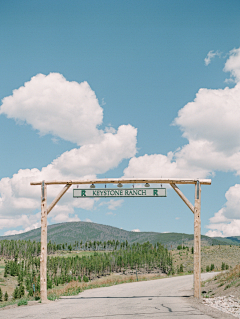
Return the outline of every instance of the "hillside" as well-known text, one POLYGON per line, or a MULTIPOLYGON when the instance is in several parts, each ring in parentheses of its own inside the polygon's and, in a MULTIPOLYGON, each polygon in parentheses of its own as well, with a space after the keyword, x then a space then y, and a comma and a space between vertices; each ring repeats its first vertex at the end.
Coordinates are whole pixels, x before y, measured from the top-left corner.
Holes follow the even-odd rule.
MULTIPOLYGON (((117 240, 121 242, 127 240, 130 244, 136 242, 143 243, 147 241, 151 242, 153 244, 159 242, 168 247, 169 248, 174 248, 183 243, 188 246, 193 246, 193 234, 175 233, 167 233, 145 232, 132 232, 110 226, 80 221, 81 222, 71 222, 52 225, 48 226, 48 240, 58 244, 67 242, 68 244, 72 244, 76 241, 82 242, 91 241, 100 241, 117 240)), ((239 237, 217 238, 212 238, 202 235, 202 246, 219 245, 228 245, 230 244, 235 245, 240 243, 239 237)), ((40 241, 40 228, 24 233, 10 236, 0 236, 0 240, 8 239, 9 240, 16 240, 20 239, 23 240, 40 241)))

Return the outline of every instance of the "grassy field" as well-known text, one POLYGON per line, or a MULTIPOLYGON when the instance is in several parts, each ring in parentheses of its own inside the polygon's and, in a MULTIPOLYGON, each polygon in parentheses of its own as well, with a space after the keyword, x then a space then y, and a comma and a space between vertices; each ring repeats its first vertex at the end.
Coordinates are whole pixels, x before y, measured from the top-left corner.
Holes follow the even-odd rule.
MULTIPOLYGON (((66 251, 58 251, 54 254, 50 256, 58 257, 56 256, 63 257, 67 257, 65 258, 70 257, 78 256, 80 257, 85 256, 89 256, 94 255, 95 251, 74 251, 70 252, 66 251)), ((97 251, 97 253, 108 253, 108 251, 97 251)))
POLYGON ((233 296, 239 298, 240 298, 240 288, 239 290, 240 282, 240 265, 238 265, 233 268, 227 271, 223 272, 211 279, 204 282, 202 282, 202 296, 207 298, 211 297, 226 296, 233 296))
MULTIPOLYGON (((206 271, 206 267, 214 263, 215 270, 221 270, 222 262, 229 265, 230 269, 234 267, 240 262, 240 246, 222 245, 218 246, 203 246, 201 249, 201 267, 204 272, 206 271)), ((185 250, 172 250, 172 255, 174 262, 174 268, 180 267, 181 263, 185 272, 189 272, 193 271, 193 255, 190 248, 188 252, 185 248, 185 250)))
POLYGON ((11 296, 14 290, 18 283, 17 281, 17 277, 8 276, 7 278, 4 277, 4 273, 5 263, 3 258, 1 258, 0 261, 0 286, 3 293, 3 296, 7 290, 8 295, 11 296))

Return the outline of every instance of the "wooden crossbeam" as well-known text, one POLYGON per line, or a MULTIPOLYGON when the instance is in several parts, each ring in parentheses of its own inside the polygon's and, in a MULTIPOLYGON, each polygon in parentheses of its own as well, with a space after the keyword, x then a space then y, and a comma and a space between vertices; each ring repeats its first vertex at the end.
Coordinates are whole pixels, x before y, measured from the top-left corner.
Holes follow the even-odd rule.
POLYGON ((171 183, 170 184, 175 191, 180 197, 184 202, 190 209, 194 214, 194 207, 191 203, 185 196, 181 191, 175 184, 171 183))
POLYGON ((57 203, 61 198, 67 191, 72 185, 73 184, 66 184, 59 194, 58 195, 52 202, 47 209, 47 214, 51 213, 50 212, 57 203))
MULTIPOLYGON (((79 184, 79 185, 84 184, 117 184, 120 182, 124 184, 145 183, 155 183, 166 184, 164 183, 171 184, 197 184, 198 180, 200 184, 205 185, 211 185, 211 179, 192 179, 184 178, 186 179, 176 178, 123 178, 106 178, 104 179, 94 179, 88 180, 84 179, 76 180, 49 181, 45 181, 45 185, 64 184, 72 184, 70 185, 76 184, 74 185, 79 184)), ((41 185, 42 181, 38 182, 33 182, 29 184, 33 185, 41 185)))

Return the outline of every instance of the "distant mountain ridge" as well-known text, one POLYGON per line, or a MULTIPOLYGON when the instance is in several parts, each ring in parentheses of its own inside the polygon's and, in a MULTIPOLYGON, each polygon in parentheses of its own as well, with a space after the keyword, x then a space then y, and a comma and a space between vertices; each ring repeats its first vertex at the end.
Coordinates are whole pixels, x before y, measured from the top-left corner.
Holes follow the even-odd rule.
MULTIPOLYGON (((140 232, 136 232, 128 231, 114 227, 90 222, 69 222, 51 225, 48 226, 48 241, 54 242, 57 244, 63 243, 74 244, 76 241, 85 243, 87 241, 100 241, 117 240, 122 242, 127 240, 130 244, 137 242, 142 243, 148 241, 155 245, 158 241, 169 248, 175 248, 179 245, 183 244, 189 246, 193 246, 193 234, 175 233, 140 232)), ((222 238, 220 237, 208 237, 203 235, 201 236, 202 246, 217 245, 240 245, 240 236, 222 238)), ((31 240, 40 241, 41 228, 39 228, 24 233, 8 236, 0 236, 0 240, 8 239, 9 240, 31 240)))

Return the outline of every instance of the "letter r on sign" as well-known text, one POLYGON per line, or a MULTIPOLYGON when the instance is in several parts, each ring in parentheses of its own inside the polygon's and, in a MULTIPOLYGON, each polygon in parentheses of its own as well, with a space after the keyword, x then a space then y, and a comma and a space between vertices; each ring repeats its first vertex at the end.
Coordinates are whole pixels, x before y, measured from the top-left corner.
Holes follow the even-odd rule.
POLYGON ((86 190, 82 190, 81 192, 81 196, 86 196, 86 190))
POLYGON ((155 190, 154 188, 153 192, 153 196, 158 196, 158 190, 155 190))

